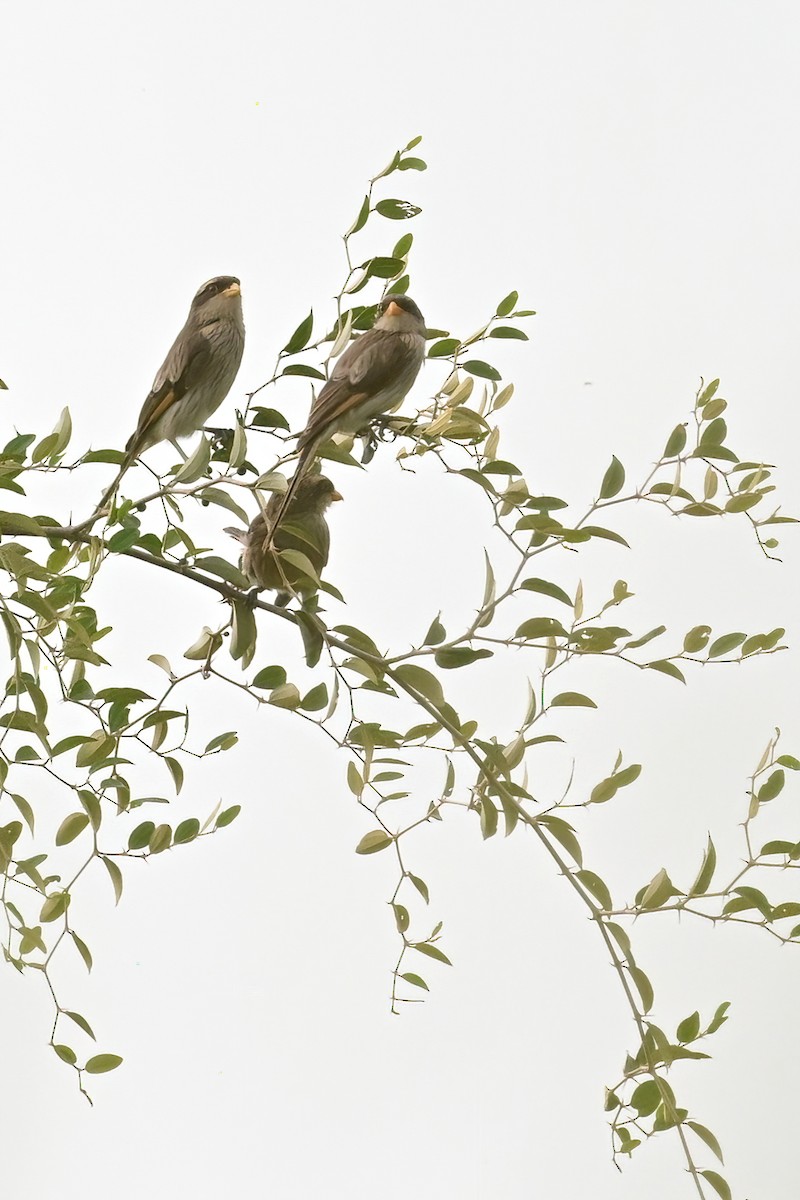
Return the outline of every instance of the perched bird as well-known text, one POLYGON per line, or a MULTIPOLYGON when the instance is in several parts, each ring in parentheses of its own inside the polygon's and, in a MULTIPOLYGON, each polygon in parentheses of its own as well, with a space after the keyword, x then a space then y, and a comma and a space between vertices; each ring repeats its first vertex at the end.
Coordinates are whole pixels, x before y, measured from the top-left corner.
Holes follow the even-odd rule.
POLYGON ((192 301, 187 319, 160 368, 141 410, 136 429, 126 444, 127 455, 112 485, 108 488, 93 515, 98 515, 116 490, 123 475, 137 456, 160 441, 186 437, 199 430, 227 396, 238 371, 244 347, 245 333, 242 315, 240 281, 234 276, 220 276, 210 280, 199 289, 192 301))
POLYGON ((377 318, 372 328, 352 342, 337 361, 331 376, 314 400, 306 426, 298 438, 299 461, 274 521, 273 532, 279 527, 298 487, 321 445, 337 432, 358 433, 379 417, 398 408, 414 383, 423 361, 425 350, 425 322, 418 305, 405 294, 387 294, 379 305, 377 318))
POLYGON ((267 504, 266 512, 260 511, 246 531, 230 527, 225 530, 244 545, 241 561, 242 570, 258 587, 278 591, 275 604, 286 605, 294 593, 313 590, 313 583, 299 562, 282 557, 284 551, 296 551, 305 556, 318 578, 328 561, 330 538, 329 529, 324 515, 331 502, 343 499, 329 479, 321 474, 306 474, 298 484, 279 528, 275 530, 275 520, 285 496, 275 493, 267 504))

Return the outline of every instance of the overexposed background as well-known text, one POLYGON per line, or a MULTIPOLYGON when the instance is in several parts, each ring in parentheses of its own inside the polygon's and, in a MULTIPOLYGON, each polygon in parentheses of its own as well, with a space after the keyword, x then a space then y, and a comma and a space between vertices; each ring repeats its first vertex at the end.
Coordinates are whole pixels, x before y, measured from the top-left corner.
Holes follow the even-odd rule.
MULTIPOLYGON (((493 342, 494 359, 517 384, 517 402, 504 412, 502 449, 542 491, 589 502, 613 452, 640 478, 692 401, 699 377, 721 376, 734 450, 781 465, 785 511, 799 512, 797 395, 799 18, 795 4, 593 2, 338 4, 48 2, 2 9, 3 331, 0 365, 6 426, 45 433, 69 404, 77 446, 122 446, 196 286, 218 272, 241 276, 248 338, 241 374, 220 418, 270 374, 275 355, 311 304, 322 314, 343 277, 340 236, 356 216, 366 180, 417 133, 430 170, 393 176, 383 193, 418 202, 412 289, 430 325, 470 333, 512 287, 536 311, 529 345, 493 342)), ((46 1044, 51 1010, 37 979, 5 971, 0 987, 4 1180, 10 1195, 131 1200, 144 1194, 366 1197, 670 1200, 693 1193, 674 1138, 665 1134, 618 1174, 610 1161, 601 1087, 616 1080, 635 1033, 601 945, 567 889, 524 833, 482 844, 476 822, 452 817, 415 838, 411 867, 428 881, 454 969, 429 968, 430 999, 391 1018, 386 997, 396 945, 388 909, 390 862, 351 853, 368 826, 345 786, 344 763, 287 714, 240 707, 210 685, 195 692, 212 732, 239 727, 241 746, 193 773, 175 811, 203 817, 219 799, 244 805, 240 820, 216 838, 126 871, 126 896, 116 912, 101 879, 78 924, 97 960, 91 980, 69 976, 70 1002, 93 1020, 101 1048, 125 1055, 123 1069, 92 1082, 92 1111, 46 1044)), ((607 774, 619 747, 646 767, 639 785, 584 820, 587 860, 626 900, 663 865, 685 886, 695 874, 708 830, 733 863, 746 779, 776 723, 790 752, 800 753, 795 651, 741 667, 691 674, 689 687, 599 664, 573 680, 602 701, 598 713, 573 716, 579 790, 607 774)), ((732 1000, 731 1020, 708 1047, 715 1059, 677 1075, 678 1094, 720 1136, 737 1196, 794 1198, 797 953, 741 929, 712 931, 658 915, 637 925, 638 958, 657 986, 656 1020, 670 1030, 689 1012, 732 1000)), ((484 505, 425 463, 417 476, 401 475, 384 449, 366 474, 346 473, 347 501, 334 515, 330 575, 352 601, 346 617, 399 648, 422 633, 439 608, 454 629, 481 597, 484 505)), ((618 520, 635 548, 593 550, 561 566, 564 587, 583 575, 600 603, 620 575, 638 596, 619 616, 643 630, 666 619, 676 638, 696 622, 757 633, 781 624, 796 638, 798 537, 785 533, 783 566, 763 561, 743 521, 676 523, 657 510, 618 520)), ((143 659, 155 650, 174 660, 220 612, 213 598, 114 562, 93 597, 117 626, 111 651, 154 690, 163 680, 143 659)), ((473 701, 510 733, 524 701, 523 673, 473 701)), ((86 511, 112 472, 99 465, 69 485, 76 512, 86 511)), ((264 626, 257 665, 279 660, 293 640, 264 626)), ((300 380, 280 394, 299 427, 310 395, 300 380)), ((421 402, 442 376, 430 365, 413 393, 421 402)))

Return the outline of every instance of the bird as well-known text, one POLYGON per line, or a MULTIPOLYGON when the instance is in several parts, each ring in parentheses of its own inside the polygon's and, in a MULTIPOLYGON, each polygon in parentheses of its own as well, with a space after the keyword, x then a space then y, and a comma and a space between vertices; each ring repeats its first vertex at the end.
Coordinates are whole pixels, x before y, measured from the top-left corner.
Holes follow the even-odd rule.
POLYGON ((329 528, 324 514, 331 503, 343 499, 330 479, 320 474, 307 474, 299 481, 279 529, 275 529, 275 519, 281 508, 284 494, 274 493, 264 511, 259 511, 247 530, 229 527, 225 531, 242 543, 241 569, 258 588, 278 591, 275 603, 283 608, 295 593, 312 590, 313 581, 299 563, 283 557, 284 551, 300 552, 308 560, 317 578, 327 564, 330 544, 329 528))
POLYGON ((201 428, 226 397, 238 372, 244 348, 245 332, 242 315, 240 280, 234 276, 224 275, 210 279, 199 288, 192 301, 187 319, 160 368, 140 412, 136 428, 126 444, 126 456, 114 481, 104 494, 90 521, 101 513, 133 461, 145 450, 164 440, 169 440, 182 453, 174 439, 189 436, 201 428))
POLYGON ((381 300, 373 327, 353 341, 339 358, 330 377, 313 402, 307 423, 297 440, 298 463, 273 523, 271 537, 275 534, 289 508, 295 492, 322 444, 337 432, 359 433, 379 417, 398 408, 416 379, 425 356, 425 321, 419 308, 411 298, 403 294, 389 293, 381 300))

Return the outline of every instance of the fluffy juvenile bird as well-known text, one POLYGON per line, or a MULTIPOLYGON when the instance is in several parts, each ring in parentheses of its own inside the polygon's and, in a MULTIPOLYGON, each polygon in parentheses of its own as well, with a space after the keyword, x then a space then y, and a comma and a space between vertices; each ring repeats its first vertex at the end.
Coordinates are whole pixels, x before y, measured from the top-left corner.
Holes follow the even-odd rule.
POLYGON ((94 515, 98 515, 116 490, 125 472, 137 456, 160 441, 186 437, 199 430, 227 396, 237 374, 244 349, 245 335, 242 313, 240 281, 234 276, 214 277, 200 288, 192 301, 187 319, 158 372, 140 413, 136 429, 126 444, 127 455, 114 481, 105 493, 94 515))
POLYGON ((281 606, 286 605, 294 593, 313 590, 313 582, 299 564, 282 557, 284 550, 299 551, 309 562, 318 578, 327 563, 330 543, 329 528, 324 514, 332 502, 343 499, 329 479, 321 474, 307 474, 299 483, 277 530, 274 522, 282 507, 283 495, 274 494, 267 505, 266 512, 260 511, 246 531, 230 527, 225 530, 244 545, 241 561, 242 571, 260 588, 279 591, 275 602, 281 606))
POLYGON ((398 408, 416 379, 425 355, 425 323, 420 309, 409 296, 389 293, 381 301, 374 326, 351 343, 338 360, 329 379, 314 400, 306 426, 298 439, 299 461, 274 522, 274 530, 280 526, 294 493, 312 462, 321 444, 338 432, 359 433, 377 418, 398 408))

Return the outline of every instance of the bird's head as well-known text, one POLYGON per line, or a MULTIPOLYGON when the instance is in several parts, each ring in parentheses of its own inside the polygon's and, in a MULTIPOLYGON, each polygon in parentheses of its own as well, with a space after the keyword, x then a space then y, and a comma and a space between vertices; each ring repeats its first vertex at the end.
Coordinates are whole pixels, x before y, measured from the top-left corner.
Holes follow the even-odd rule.
POLYGON ((289 519, 308 513, 323 513, 332 502, 342 500, 342 496, 335 488, 331 480, 320 474, 309 474, 302 478, 291 501, 287 515, 289 519))
POLYGON ((379 305, 375 324, 378 328, 396 332, 411 332, 424 334, 425 328, 425 321, 419 308, 409 296, 402 294, 391 293, 384 296, 379 305))
POLYGON ((223 316, 241 316, 241 290, 239 278, 225 275, 209 280, 199 288, 192 302, 191 311, 192 315, 202 315, 203 319, 216 319, 223 316))

